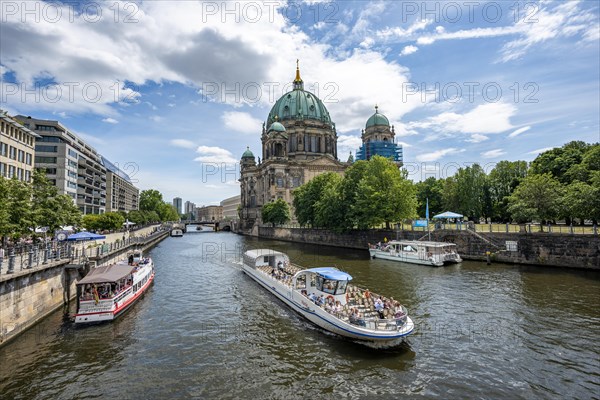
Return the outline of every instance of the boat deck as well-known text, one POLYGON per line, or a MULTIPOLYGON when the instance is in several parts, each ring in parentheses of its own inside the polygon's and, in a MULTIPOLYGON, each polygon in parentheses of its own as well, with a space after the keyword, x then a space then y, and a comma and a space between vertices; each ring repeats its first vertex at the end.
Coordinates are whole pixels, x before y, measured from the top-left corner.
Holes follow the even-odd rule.
MULTIPOLYGON (((347 288, 346 298, 346 302, 343 306, 343 310, 338 313, 327 310, 323 304, 319 306, 330 314, 347 323, 350 323, 349 314, 351 309, 355 308, 359 311, 361 318, 365 323, 365 327, 369 329, 396 331, 403 324, 406 319, 407 313, 406 309, 402 306, 402 317, 396 318, 392 309, 386 307, 383 311, 384 318, 380 318, 379 314, 375 309, 374 300, 380 297, 384 303, 395 303, 394 299, 384 297, 354 285, 349 284, 347 288)), ((305 269, 293 264, 283 266, 278 275, 273 275, 273 268, 270 266, 265 266, 257 267, 256 269, 272 279, 274 279, 292 289, 292 277, 297 273, 305 269)))

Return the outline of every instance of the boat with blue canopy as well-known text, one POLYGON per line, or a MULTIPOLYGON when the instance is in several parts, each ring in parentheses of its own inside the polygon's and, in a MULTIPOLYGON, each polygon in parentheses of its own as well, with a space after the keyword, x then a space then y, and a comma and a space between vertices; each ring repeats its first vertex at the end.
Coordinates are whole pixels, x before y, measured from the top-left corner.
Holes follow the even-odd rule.
POLYGON ((290 262, 289 258, 286 254, 269 249, 246 250, 243 259, 243 271, 249 276, 295 311, 313 323, 325 330, 367 345, 384 348, 399 345, 414 329, 414 323, 408 315, 407 309, 394 299, 383 297, 350 283, 352 279, 351 275, 334 267, 318 267, 305 269, 290 262))

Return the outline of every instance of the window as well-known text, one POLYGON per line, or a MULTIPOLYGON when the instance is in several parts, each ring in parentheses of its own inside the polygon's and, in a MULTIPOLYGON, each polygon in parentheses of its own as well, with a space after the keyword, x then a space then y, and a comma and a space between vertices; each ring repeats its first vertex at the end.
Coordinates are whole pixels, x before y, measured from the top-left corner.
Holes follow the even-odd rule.
POLYGON ((293 177, 292 180, 293 187, 298 187, 302 184, 301 183, 300 177, 293 177))
POLYGON ((29 182, 31 179, 31 171, 27 170, 25 172, 25 180, 29 182))
POLYGON ((0 155, 3 156, 7 156, 8 149, 8 145, 5 143, 0 143, 0 155))
POLYGON ((6 177, 6 164, 2 163, 0 163, 0 176, 4 177, 5 175, 6 177))
POLYGON ((26 164, 31 166, 32 164, 32 154, 28 153, 26 153, 26 164))
POLYGON ((57 151, 57 146, 41 145, 36 145, 35 150, 39 152, 49 152, 56 153, 57 151))
POLYGON ((281 177, 277 177, 276 179, 276 183, 277 187, 281 187, 280 188, 284 187, 284 179, 281 177))
POLYGON ((14 176, 15 172, 15 167, 11 165, 9 165, 8 168, 8 173, 7 177, 10 178, 12 178, 14 176))
POLYGON ((64 139, 63 141, 60 137, 52 136, 42 136, 42 138, 38 139, 38 142, 43 142, 60 143, 64 143, 64 139))
POLYGON ((71 160, 68 160, 68 166, 70 167, 77 168, 78 166, 79 165, 75 162, 71 160))
POLYGON ((68 181, 67 184, 68 188, 75 189, 77 189, 77 184, 73 182, 68 181))
POLYGON ((18 150, 18 158, 17 158, 19 162, 23 163, 25 158, 25 152, 22 150, 18 150))
POLYGON ((16 160, 17 149, 15 147, 11 146, 9 146, 9 156, 11 159, 16 160))
POLYGON ((68 176, 71 178, 77 179, 78 175, 77 173, 72 171, 68 171, 68 176))
POLYGON ((46 163, 53 164, 57 162, 57 158, 55 157, 49 157, 39 156, 35 156, 35 163, 46 163))
POLYGON ((310 139, 310 151, 313 152, 318 152, 317 145, 317 137, 315 136, 311 136, 310 139))
POLYGON ((78 158, 78 153, 75 151, 71 149, 68 149, 68 155, 76 159, 78 158))

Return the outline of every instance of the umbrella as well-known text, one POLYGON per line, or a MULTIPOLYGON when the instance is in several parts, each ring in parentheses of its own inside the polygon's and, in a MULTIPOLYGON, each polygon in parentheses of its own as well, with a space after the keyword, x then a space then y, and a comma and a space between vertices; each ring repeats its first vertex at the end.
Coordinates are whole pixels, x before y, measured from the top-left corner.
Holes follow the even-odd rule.
POLYGON ((104 239, 107 237, 103 235, 100 235, 88 232, 78 232, 80 233, 73 234, 68 236, 67 240, 70 241, 78 241, 95 240, 104 239))
POLYGON ((439 219, 458 218, 462 218, 463 216, 463 215, 448 211, 434 216, 432 217, 435 219, 439 219))

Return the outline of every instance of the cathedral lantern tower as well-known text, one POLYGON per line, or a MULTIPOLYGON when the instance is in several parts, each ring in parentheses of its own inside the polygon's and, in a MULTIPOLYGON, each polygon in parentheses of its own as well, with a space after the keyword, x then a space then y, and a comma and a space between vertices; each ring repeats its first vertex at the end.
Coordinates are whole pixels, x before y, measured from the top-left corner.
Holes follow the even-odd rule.
POLYGON ((375 105, 375 112, 367 121, 361 137, 363 144, 357 153, 356 160, 369 160, 372 156, 377 155, 392 159, 398 166, 402 165, 403 159, 402 146, 395 143, 395 131, 393 126, 391 126, 387 117, 379 112, 379 107, 375 105))

